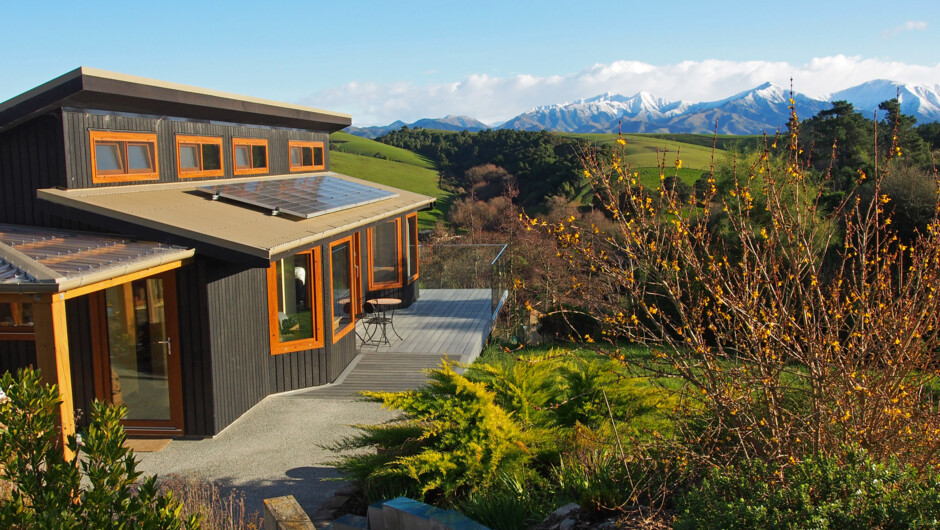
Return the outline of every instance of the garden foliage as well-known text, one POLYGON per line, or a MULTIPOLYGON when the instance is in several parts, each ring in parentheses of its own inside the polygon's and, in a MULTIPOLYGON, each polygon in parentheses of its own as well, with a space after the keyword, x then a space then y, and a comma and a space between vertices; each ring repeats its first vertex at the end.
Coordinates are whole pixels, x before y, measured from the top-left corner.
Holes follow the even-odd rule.
POLYGON ((180 519, 180 506, 169 493, 159 494, 153 476, 138 484, 139 475, 132 451, 124 446, 125 435, 120 422, 125 413, 124 408, 100 403, 94 404, 88 429, 81 437, 69 437, 68 447, 77 456, 70 460, 65 458, 56 422, 59 399, 57 386, 42 385, 38 372, 24 368, 15 378, 8 372, 0 380, 0 384, 7 396, 0 404, 0 479, 13 484, 9 498, 0 500, 0 528, 151 529, 199 528, 198 518, 180 519))

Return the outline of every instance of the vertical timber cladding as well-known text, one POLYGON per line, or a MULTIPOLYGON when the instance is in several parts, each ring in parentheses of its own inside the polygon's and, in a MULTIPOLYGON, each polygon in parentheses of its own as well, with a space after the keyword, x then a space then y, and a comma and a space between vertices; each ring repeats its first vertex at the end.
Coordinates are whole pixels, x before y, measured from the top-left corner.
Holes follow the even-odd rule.
POLYGON ((64 186, 66 182, 64 163, 64 141, 60 113, 52 112, 22 124, 0 134, 0 222, 14 224, 68 228, 61 220, 54 218, 45 210, 37 207, 35 199, 36 189, 64 186))
POLYGON ((88 296, 83 296, 66 301, 66 321, 68 338, 73 401, 76 414, 76 422, 77 428, 87 426, 90 416, 92 405, 96 398, 95 393, 93 347, 91 317, 88 296))
POLYGON ((179 331, 181 343, 177 349, 181 357, 181 365, 184 413, 184 433, 194 435, 210 435, 216 432, 213 422, 214 412, 213 389, 208 302, 206 294, 206 284, 205 261, 197 259, 196 263, 182 267, 176 271, 179 331))
POLYGON ((213 434, 220 431, 269 394, 267 357, 269 357, 266 286, 266 270, 205 258, 205 267, 209 341, 211 345, 211 356, 213 419, 213 434))
MULTIPOLYGON (((289 174, 289 149, 288 144, 289 140, 321 141, 328 147, 329 133, 203 121, 189 121, 179 118, 108 114, 104 111, 63 110, 63 127, 66 136, 68 177, 67 188, 80 188, 122 185, 133 185, 134 182, 96 184, 92 182, 90 153, 89 130, 157 133, 157 158, 160 171, 159 182, 196 181, 205 179, 177 179, 176 135, 222 137, 222 157, 225 178, 233 177, 232 138, 264 138, 268 140, 268 173, 253 175, 260 178, 269 175, 289 174)), ((326 161, 329 165, 328 149, 325 149, 326 161)))

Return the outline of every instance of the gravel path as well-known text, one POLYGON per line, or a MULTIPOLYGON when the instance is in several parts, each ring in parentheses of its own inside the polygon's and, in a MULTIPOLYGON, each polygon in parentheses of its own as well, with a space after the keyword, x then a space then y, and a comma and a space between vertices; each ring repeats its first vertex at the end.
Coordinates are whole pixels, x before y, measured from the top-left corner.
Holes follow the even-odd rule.
POLYGON ((346 483, 339 479, 339 473, 330 465, 337 455, 321 446, 334 443, 355 432, 351 425, 377 423, 392 419, 395 413, 382 409, 379 404, 351 400, 305 399, 301 395, 289 393, 267 397, 214 438, 197 440, 175 440, 160 452, 136 454, 140 462, 138 469, 145 474, 179 474, 214 481, 221 487, 234 487, 245 493, 249 511, 262 511, 264 498, 292 495, 311 516, 346 483))

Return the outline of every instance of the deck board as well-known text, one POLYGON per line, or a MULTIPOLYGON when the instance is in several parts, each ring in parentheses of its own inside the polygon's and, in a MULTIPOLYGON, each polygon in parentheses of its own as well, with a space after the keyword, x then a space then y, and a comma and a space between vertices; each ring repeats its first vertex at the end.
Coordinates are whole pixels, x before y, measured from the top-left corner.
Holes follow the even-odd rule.
MULTIPOLYGON (((391 328, 388 329, 389 345, 360 345, 360 353, 336 383, 287 393, 290 397, 312 399, 354 398, 361 391, 402 391, 416 388, 426 382, 425 370, 437 367, 443 357, 466 363, 472 362, 482 351, 491 330, 491 291, 487 289, 422 289, 420 299, 407 309, 395 311, 393 316, 394 326, 402 340, 397 338, 391 328)), ((362 332, 361 322, 357 331, 362 332)))

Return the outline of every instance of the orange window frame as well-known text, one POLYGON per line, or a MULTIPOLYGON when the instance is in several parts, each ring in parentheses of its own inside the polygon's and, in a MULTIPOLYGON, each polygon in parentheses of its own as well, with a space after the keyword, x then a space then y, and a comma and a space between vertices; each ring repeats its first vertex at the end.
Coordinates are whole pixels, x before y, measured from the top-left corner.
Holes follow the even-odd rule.
POLYGON ((176 135, 176 153, 178 177, 183 178, 217 177, 224 176, 224 168, 223 141, 221 137, 190 136, 184 135, 176 135), (180 148, 184 145, 196 145, 199 155, 200 170, 184 170, 181 165, 180 148), (217 145, 219 149, 219 158, 220 168, 208 170, 204 169, 204 163, 202 155, 202 145, 217 145))
POLYGON ((289 141, 288 157, 291 172, 308 171, 323 170, 326 166, 325 160, 326 158, 325 146, 324 142, 296 141, 289 141), (302 149, 311 148, 311 165, 303 165, 302 149), (295 165, 293 161, 293 149, 301 149, 301 164, 295 165), (317 148, 321 153, 321 164, 316 164, 314 155, 317 148))
POLYGON ((159 166, 157 146, 157 135, 153 133, 144 133, 101 131, 89 131, 90 154, 92 177, 92 182, 96 184, 115 182, 123 182, 159 180, 159 166), (121 162, 124 166, 120 169, 104 170, 98 170, 97 149, 98 145, 110 145, 118 149, 123 158, 121 162), (128 146, 146 145, 150 160, 150 167, 144 170, 132 170, 128 168, 128 146))
POLYGON ((23 325, 23 306, 26 304, 19 302, 3 302, 3 304, 8 305, 14 324, 10 325, 0 321, 0 341, 5 340, 35 340, 35 329, 33 325, 23 325))
POLYGON ((322 304, 322 265, 320 247, 298 253, 298 255, 306 254, 310 255, 312 266, 311 276, 306 283, 307 291, 307 298, 310 302, 313 334, 313 338, 284 342, 280 341, 277 288, 276 266, 277 262, 271 262, 267 270, 267 289, 270 345, 271 355, 275 355, 318 348, 322 348, 324 344, 324 332, 322 304))
POLYGON ((359 274, 357 274, 357 268, 359 261, 359 253, 356 246, 359 240, 351 235, 335 241, 329 244, 330 268, 330 291, 331 323, 333 323, 333 342, 334 344, 355 328, 357 312, 356 308, 360 307, 360 295, 359 274), (333 275, 335 270, 335 265, 333 261, 333 248, 348 243, 349 249, 350 299, 349 303, 352 310, 350 316, 350 323, 341 329, 336 329, 335 323, 337 322, 335 311, 336 307, 333 289, 333 275))
POLYGON ((382 223, 395 223, 396 227, 396 235, 395 239, 396 257, 397 279, 390 282, 376 282, 374 278, 375 266, 374 260, 375 256, 375 227, 367 229, 368 261, 367 265, 369 270, 368 278, 370 290, 383 289, 402 287, 403 266, 401 219, 396 218, 382 223))
POLYGON ((234 138, 232 142, 233 170, 233 175, 243 175, 265 173, 269 171, 269 158, 268 139, 234 138), (251 166, 247 168, 240 168, 237 163, 237 151, 239 147, 249 147, 249 163, 251 166), (264 146, 265 150, 265 163, 263 167, 253 165, 254 161, 253 150, 253 146, 264 146))
MULTIPOLYGON (((405 229, 409 236, 409 248, 402 250, 403 260, 414 267, 414 273, 406 279, 408 283, 412 283, 419 277, 418 242, 418 229, 417 212, 406 216, 405 229), (414 256, 411 256, 411 245, 415 246, 415 251, 414 256), (405 252, 408 252, 408 259, 404 260, 405 252)), ((403 265, 403 274, 407 275, 409 271, 408 272, 403 265)))

